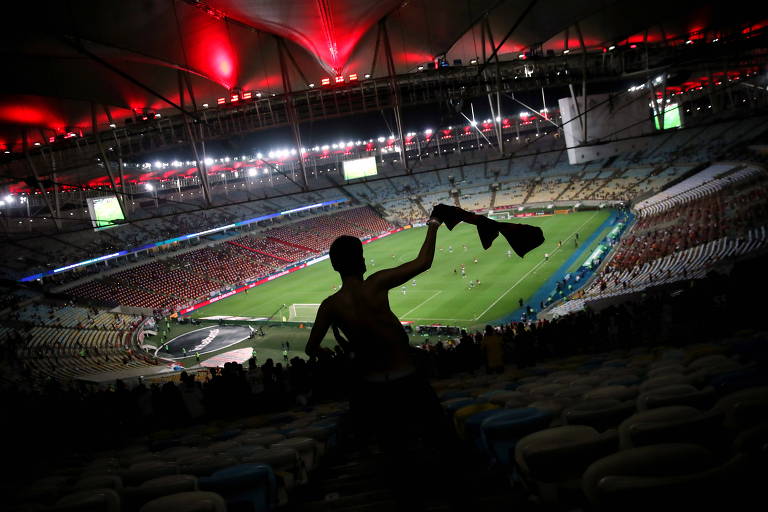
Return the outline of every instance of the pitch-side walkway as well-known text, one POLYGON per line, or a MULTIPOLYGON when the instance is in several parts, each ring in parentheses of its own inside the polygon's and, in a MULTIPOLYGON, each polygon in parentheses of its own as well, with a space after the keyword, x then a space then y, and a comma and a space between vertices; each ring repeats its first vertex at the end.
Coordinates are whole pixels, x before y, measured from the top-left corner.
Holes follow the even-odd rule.
MULTIPOLYGON (((544 302, 555 287, 558 281, 562 280, 568 272, 568 269, 578 260, 584 256, 587 250, 597 239, 607 227, 614 225, 623 215, 617 211, 613 211, 609 217, 598 227, 595 229, 589 237, 583 240, 579 247, 550 277, 532 296, 528 298, 523 308, 518 308, 510 314, 495 322, 496 324, 509 323, 515 321, 521 321, 522 314, 525 310, 525 306, 529 306, 538 312, 540 309, 540 303, 544 302)), ((580 283, 585 284, 588 279, 583 279, 580 283)))

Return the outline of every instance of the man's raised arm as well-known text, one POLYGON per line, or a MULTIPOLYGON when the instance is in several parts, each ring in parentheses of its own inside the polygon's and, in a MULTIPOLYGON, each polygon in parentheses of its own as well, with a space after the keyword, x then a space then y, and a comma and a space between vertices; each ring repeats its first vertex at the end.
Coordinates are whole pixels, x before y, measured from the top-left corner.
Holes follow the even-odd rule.
POLYGON ((431 267, 433 261, 435 249, 437 231, 441 223, 439 220, 432 218, 427 222, 427 233, 419 253, 416 258, 397 267, 380 271, 372 275, 369 279, 371 283, 388 290, 401 285, 405 283, 417 275, 427 270, 431 267))
POLYGON ((328 304, 324 300, 318 309, 315 321, 311 330, 310 335, 305 350, 306 354, 311 357, 315 357, 319 351, 320 345, 331 325, 331 317, 328 304))

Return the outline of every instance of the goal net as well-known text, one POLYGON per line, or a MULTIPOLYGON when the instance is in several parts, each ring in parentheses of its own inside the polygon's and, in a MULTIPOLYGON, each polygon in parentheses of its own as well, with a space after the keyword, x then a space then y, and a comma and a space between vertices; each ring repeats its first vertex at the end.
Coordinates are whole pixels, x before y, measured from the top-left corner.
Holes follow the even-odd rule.
POLYGON ((288 321, 293 322, 314 322, 320 304, 291 304, 288 309, 289 314, 288 321))
POLYGON ((489 217, 494 220, 507 220, 511 218, 509 212, 505 211, 506 212, 496 212, 489 214, 489 217))

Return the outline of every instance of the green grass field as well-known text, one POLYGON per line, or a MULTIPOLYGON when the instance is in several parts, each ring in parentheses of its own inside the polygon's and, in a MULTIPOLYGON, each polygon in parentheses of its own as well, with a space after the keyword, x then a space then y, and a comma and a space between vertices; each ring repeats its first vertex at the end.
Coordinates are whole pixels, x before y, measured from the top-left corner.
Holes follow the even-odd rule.
MULTIPOLYGON (((407 283, 405 294, 400 288, 390 291, 391 308, 401 320, 409 320, 419 324, 438 323, 466 327, 480 326, 501 318, 518 308, 518 300, 530 297, 575 251, 574 238, 577 231, 584 242, 610 215, 608 209, 562 215, 526 218, 519 221, 542 227, 546 241, 521 259, 513 253, 511 258, 507 256, 508 244, 502 237, 497 238, 492 247, 486 251, 481 248, 474 226, 460 224, 451 231, 442 226, 438 233, 437 250, 432 268, 416 278, 416 284, 407 283), (467 282, 480 279, 480 286, 470 289, 467 282), (463 263, 466 269, 466 278, 461 279, 459 267, 463 263), (543 260, 545 252, 550 255, 548 263, 543 260), (559 240, 563 241, 562 248, 556 247, 559 240), (479 263, 472 263, 475 256, 479 263)), ((341 283, 327 260, 252 289, 246 294, 242 293, 197 310, 193 316, 202 317, 221 315, 256 317, 268 317, 277 311, 282 304, 318 304, 341 283)), ((401 232, 364 246, 368 274, 402 263, 416 256, 424 239, 425 227, 401 232)), ((289 313, 284 310, 275 319, 289 313)), ((590 253, 584 251, 584 259, 590 253)))

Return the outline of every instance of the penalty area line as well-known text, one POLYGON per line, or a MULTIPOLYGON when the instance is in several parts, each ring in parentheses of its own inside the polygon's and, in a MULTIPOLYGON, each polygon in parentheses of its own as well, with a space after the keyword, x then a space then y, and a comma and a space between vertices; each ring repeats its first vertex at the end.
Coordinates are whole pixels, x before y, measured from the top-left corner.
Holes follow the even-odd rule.
POLYGON ((443 291, 439 290, 432 295, 416 306, 401 316, 406 317, 411 313, 431 300, 442 292, 443 291))

